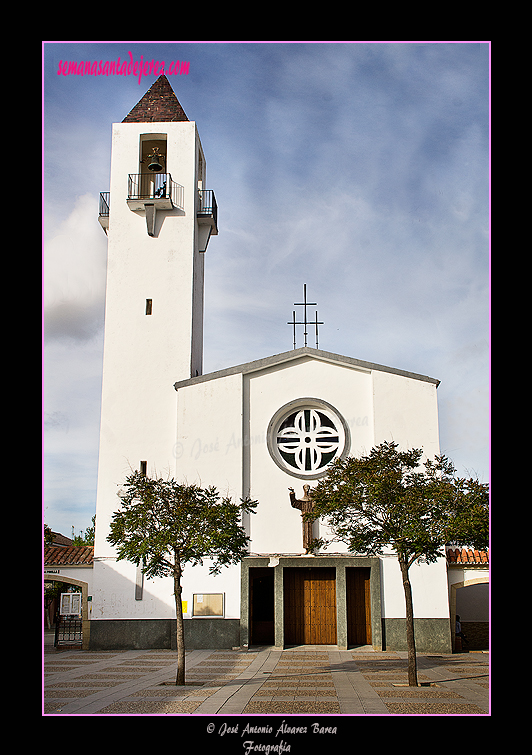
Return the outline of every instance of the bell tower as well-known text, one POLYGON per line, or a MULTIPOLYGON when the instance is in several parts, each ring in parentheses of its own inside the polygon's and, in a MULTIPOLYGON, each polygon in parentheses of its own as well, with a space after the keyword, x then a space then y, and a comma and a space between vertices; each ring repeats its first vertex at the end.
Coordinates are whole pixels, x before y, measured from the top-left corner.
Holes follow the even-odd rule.
POLYGON ((176 381, 202 374, 203 329, 204 254, 211 236, 217 234, 217 207, 213 192, 206 189, 206 165, 196 124, 188 119, 166 77, 162 74, 121 123, 113 124, 110 191, 101 194, 99 220, 108 238, 108 257, 95 553, 95 562, 112 554, 107 539, 109 519, 117 508, 119 487, 131 470, 145 468, 148 474, 175 475, 176 381))

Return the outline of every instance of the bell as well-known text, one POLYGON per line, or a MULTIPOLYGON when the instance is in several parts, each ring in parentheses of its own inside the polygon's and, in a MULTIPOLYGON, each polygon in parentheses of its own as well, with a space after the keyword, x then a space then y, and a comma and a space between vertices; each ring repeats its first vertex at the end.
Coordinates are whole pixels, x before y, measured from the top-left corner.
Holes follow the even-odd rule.
POLYGON ((159 153, 158 147, 153 148, 153 153, 148 156, 148 170, 154 172, 158 172, 163 170, 163 157, 159 153))

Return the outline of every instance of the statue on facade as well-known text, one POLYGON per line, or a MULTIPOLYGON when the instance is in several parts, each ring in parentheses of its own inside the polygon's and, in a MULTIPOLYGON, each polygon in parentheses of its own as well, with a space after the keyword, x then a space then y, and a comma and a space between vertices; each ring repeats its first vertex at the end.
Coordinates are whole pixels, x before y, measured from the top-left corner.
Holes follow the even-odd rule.
POLYGON ((313 513, 314 505, 310 493, 310 484, 303 485, 304 494, 301 500, 296 498, 293 488, 289 488, 290 501, 293 508, 297 508, 301 511, 302 521, 303 546, 306 554, 313 552, 311 546, 313 538, 313 519, 304 515, 313 513))

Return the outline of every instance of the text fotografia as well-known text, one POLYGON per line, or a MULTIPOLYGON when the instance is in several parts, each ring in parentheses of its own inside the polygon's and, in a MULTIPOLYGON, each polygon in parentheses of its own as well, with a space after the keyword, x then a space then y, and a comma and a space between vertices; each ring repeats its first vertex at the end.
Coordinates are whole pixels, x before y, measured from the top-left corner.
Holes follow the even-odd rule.
POLYGON ((271 725, 253 725, 248 723, 240 729, 240 723, 232 724, 222 723, 218 728, 211 722, 207 727, 207 732, 211 734, 215 732, 219 736, 236 735, 242 737, 242 745, 245 755, 250 755, 255 752, 265 753, 269 755, 291 752, 291 745, 282 739, 274 744, 263 744, 247 737, 255 735, 272 735, 277 739, 282 736, 315 734, 316 735, 337 735, 337 726, 325 726, 316 722, 302 726, 293 726, 284 721, 276 728, 271 725))
POLYGON ((160 75, 188 75, 190 67, 190 62, 184 61, 172 61, 167 68, 164 61, 144 60, 142 54, 139 61, 134 61, 132 53, 128 51, 129 59, 122 61, 120 57, 115 61, 59 61, 57 75, 67 76, 71 75, 84 76, 137 76, 139 85, 143 76, 160 75))

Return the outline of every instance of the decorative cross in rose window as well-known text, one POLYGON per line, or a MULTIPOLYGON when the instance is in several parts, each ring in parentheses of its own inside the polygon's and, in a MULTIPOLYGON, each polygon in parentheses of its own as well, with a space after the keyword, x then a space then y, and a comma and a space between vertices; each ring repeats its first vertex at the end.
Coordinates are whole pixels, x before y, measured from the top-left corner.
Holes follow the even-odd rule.
POLYGON ((341 441, 340 434, 331 418, 321 411, 314 409, 303 409, 288 416, 278 430, 276 440, 279 452, 287 463, 301 472, 306 473, 316 472, 328 464, 336 455, 340 449, 341 441))

